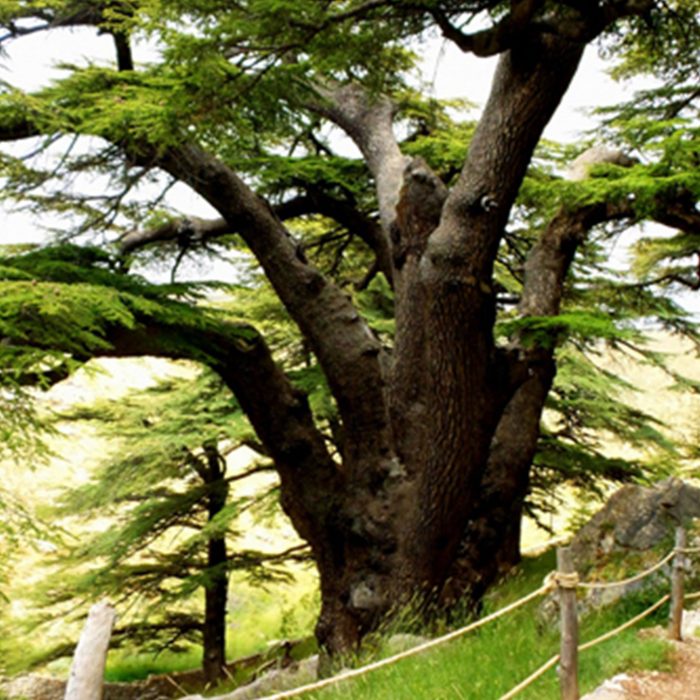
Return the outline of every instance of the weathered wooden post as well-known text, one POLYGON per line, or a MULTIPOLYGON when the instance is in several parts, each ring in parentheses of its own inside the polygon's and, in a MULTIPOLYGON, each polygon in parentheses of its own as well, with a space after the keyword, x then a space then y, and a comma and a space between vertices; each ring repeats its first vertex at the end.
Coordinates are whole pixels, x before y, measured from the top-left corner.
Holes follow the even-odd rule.
POLYGON ((559 587, 560 613, 560 629, 561 633, 559 671, 561 700, 579 700, 578 675, 578 623, 576 598, 575 572, 570 547, 562 547, 557 549, 557 566, 558 572, 564 575, 558 583, 559 587))
POLYGON ((675 534, 675 556, 673 560, 672 570, 670 616, 668 635, 670 639, 682 641, 682 624, 684 600, 684 583, 685 555, 683 551, 686 547, 686 533, 684 527, 677 527, 675 534))
POLYGON ((104 674, 108 647, 116 615, 114 608, 108 602, 101 602, 92 606, 75 651, 65 694, 65 700, 100 700, 103 696, 104 674))

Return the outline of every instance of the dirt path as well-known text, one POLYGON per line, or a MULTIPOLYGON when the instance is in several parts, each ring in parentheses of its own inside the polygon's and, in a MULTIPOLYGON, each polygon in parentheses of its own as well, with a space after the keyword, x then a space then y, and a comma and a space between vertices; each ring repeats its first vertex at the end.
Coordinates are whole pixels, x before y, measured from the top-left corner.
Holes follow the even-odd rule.
POLYGON ((673 672, 642 672, 631 674, 623 674, 608 681, 596 691, 586 696, 583 700, 700 700, 700 638, 691 638, 681 643, 673 643, 675 647, 673 672))
POLYGON ((700 700, 700 639, 695 638, 681 643, 675 643, 676 648, 674 669, 672 673, 651 672, 634 674, 629 681, 623 682, 625 700, 700 700))

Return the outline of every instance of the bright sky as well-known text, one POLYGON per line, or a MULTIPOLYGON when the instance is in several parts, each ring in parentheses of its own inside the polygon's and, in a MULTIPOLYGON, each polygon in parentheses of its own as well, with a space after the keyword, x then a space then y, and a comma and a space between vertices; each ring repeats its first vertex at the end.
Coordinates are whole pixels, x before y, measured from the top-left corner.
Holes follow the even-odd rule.
MULTIPOLYGON (((36 89, 58 74, 52 64, 57 60, 68 63, 83 63, 89 59, 102 60, 111 65, 114 59, 113 43, 109 36, 98 36, 93 28, 56 30, 28 36, 6 45, 7 55, 0 59, 0 78, 25 89, 36 89)), ((595 124, 585 111, 594 106, 612 104, 631 97, 635 86, 616 83, 606 75, 603 61, 599 58, 595 47, 589 47, 573 83, 545 133, 545 137, 561 141, 572 142, 595 124)), ((450 42, 435 39, 424 45, 423 79, 429 84, 434 95, 440 98, 467 98, 478 105, 483 105, 487 98, 496 59, 481 59, 465 55, 450 42)), ((42 241, 46 236, 37 218, 26 213, 12 212, 0 203, 0 242, 15 242, 42 241)), ((183 213, 205 217, 217 215, 203 200, 183 186, 176 186, 169 198, 183 213)), ((700 313, 700 303, 697 293, 683 296, 683 303, 700 313)), ((146 61, 154 55, 150 48, 136 46, 135 61, 146 61)), ((624 265, 624 242, 619 242, 614 255, 619 265, 624 265)), ((26 141, 12 152, 19 153, 30 151, 26 141)))
MULTIPOLYGON (((67 63, 83 63, 91 58, 111 65, 114 60, 113 42, 109 36, 100 36, 91 28, 57 30, 27 36, 7 44, 8 56, 0 60, 0 79, 28 90, 39 88, 61 73, 51 66, 57 60, 67 63)), ((490 82, 496 59, 481 59, 464 55, 450 42, 435 40, 425 44, 424 79, 432 85, 433 95, 442 98, 467 98, 479 105, 483 105, 488 97, 490 82)), ((546 137, 568 141, 592 124, 583 113, 584 108, 603 102, 613 103, 626 95, 622 88, 602 73, 602 65, 594 50, 589 50, 583 66, 563 104, 546 131, 546 137)), ((41 240, 44 235, 30 216, 10 213, 0 209, 2 241, 41 240)), ((177 201, 187 213, 203 216, 216 215, 205 202, 181 189, 171 197, 171 201, 177 201)), ((148 46, 135 48, 135 61, 146 61, 154 56, 148 46)), ((28 151, 26 143, 13 152, 19 153, 28 151)))

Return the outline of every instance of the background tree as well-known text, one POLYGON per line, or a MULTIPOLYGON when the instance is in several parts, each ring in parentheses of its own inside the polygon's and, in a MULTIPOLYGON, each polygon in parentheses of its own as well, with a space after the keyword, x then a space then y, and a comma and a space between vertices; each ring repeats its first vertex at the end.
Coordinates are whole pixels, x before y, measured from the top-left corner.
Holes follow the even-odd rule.
MULTIPOLYGON (((419 591, 446 602, 461 596, 476 602, 495 573, 483 566, 487 555, 508 567, 518 556, 512 525, 520 520, 540 435, 540 418, 555 375, 557 346, 565 339, 629 341, 631 317, 607 294, 620 288, 596 273, 602 261, 583 257, 578 271, 571 266, 596 230, 652 219, 684 231, 697 230, 698 170, 654 140, 639 164, 617 159, 606 166, 607 177, 566 183, 550 175, 539 188, 525 180, 537 143, 575 74, 585 46, 599 38, 628 71, 656 70, 664 81, 697 75, 697 3, 626 0, 587 3, 516 0, 327 3, 255 0, 236 4, 145 2, 85 10, 76 3, 5 3, 3 17, 10 37, 64 26, 95 25, 115 37, 117 68, 71 67, 65 78, 29 96, 7 85, 0 107, 0 139, 11 140, 43 135, 51 142, 65 134, 100 137, 88 156, 73 150, 52 167, 7 157, 8 191, 45 210, 73 211, 83 218, 73 234, 104 230, 124 256, 163 242, 176 245, 176 259, 195 249, 230 245, 231 235, 240 239, 266 276, 323 372, 337 412, 334 435, 337 453, 329 448, 326 427, 315 422, 304 391, 276 363, 260 335, 177 298, 177 286, 154 289, 126 274, 130 257, 107 279, 102 258, 69 280, 62 271, 37 268, 38 255, 14 258, 10 275, 2 334, 12 344, 65 351, 80 360, 95 354, 158 354, 202 360, 218 373, 234 394, 281 477, 281 504, 311 548, 320 574, 322 609, 316 634, 331 652, 352 646, 395 605, 419 591), (412 138, 400 145, 394 129, 417 102, 404 78, 414 62, 406 43, 436 29, 466 53, 500 56, 489 98, 477 126, 462 130, 462 155, 454 170, 442 174, 429 159, 410 156, 412 138), (380 271, 393 291, 395 330, 390 348, 371 329, 347 291, 311 259, 286 221, 317 215, 332 219, 365 243, 373 259, 365 279, 380 271), (218 220, 154 216, 127 195, 154 170, 188 185, 218 211, 218 220), (342 164, 324 143, 319 126, 331 122, 356 142, 375 191, 330 177, 342 164), (107 177, 103 195, 65 192, 62 176, 87 169, 107 177), (275 189, 260 171, 283 146, 301 156, 288 180, 274 172, 275 189), (147 35, 159 43, 160 60, 138 68, 125 48, 132 38, 147 35), (500 286, 501 267, 512 271, 518 286, 500 286), (497 327, 499 312, 511 322, 497 327), (561 307, 567 291, 571 310, 561 307)), ((668 300, 653 301, 645 286, 636 298, 628 288, 627 305, 688 332, 693 330, 668 300)), ((694 130, 679 124, 687 141, 696 143, 694 130)), ((429 136, 436 124, 423 118, 429 136)))
MULTIPOLYGON (((176 649, 183 642, 201 643, 203 671, 207 681, 214 683, 224 677, 229 573, 234 570, 259 583, 289 577, 284 564, 304 556, 301 546, 287 552, 267 553, 235 546, 239 518, 244 512, 257 510, 259 518, 275 490, 261 488, 256 496, 230 498, 231 485, 270 469, 261 463, 233 473, 227 472, 226 456, 251 437, 250 427, 232 397, 216 376, 206 371, 190 379, 171 380, 116 402, 105 401, 73 409, 59 418, 96 422, 101 433, 116 445, 88 484, 65 491, 61 504, 53 509, 53 516, 72 522, 71 531, 80 533, 68 539, 55 557, 48 576, 32 595, 42 604, 56 607, 54 615, 65 619, 66 602, 75 615, 83 612, 85 602, 107 597, 127 612, 112 636, 112 644, 121 646, 127 640, 146 650, 176 649), (203 605, 194 601, 198 592, 203 591, 203 605)), ((73 650, 71 643, 48 650, 37 660, 42 662, 73 650)))

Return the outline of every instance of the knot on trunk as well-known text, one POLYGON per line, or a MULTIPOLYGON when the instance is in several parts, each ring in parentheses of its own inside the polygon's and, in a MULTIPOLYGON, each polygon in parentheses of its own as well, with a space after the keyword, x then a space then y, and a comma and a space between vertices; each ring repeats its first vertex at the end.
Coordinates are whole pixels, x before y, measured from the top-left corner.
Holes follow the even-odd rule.
POLYGON ((359 611, 378 611, 383 609, 385 603, 382 588, 381 582, 377 576, 369 575, 350 586, 350 603, 351 607, 359 611))
POLYGON ((438 225, 444 203, 447 197, 447 189, 444 184, 421 157, 415 157, 406 165, 399 201, 396 208, 396 219, 392 227, 391 235, 394 246, 394 264, 397 269, 401 269, 409 256, 414 256, 418 259, 422 256, 428 236, 438 225))

